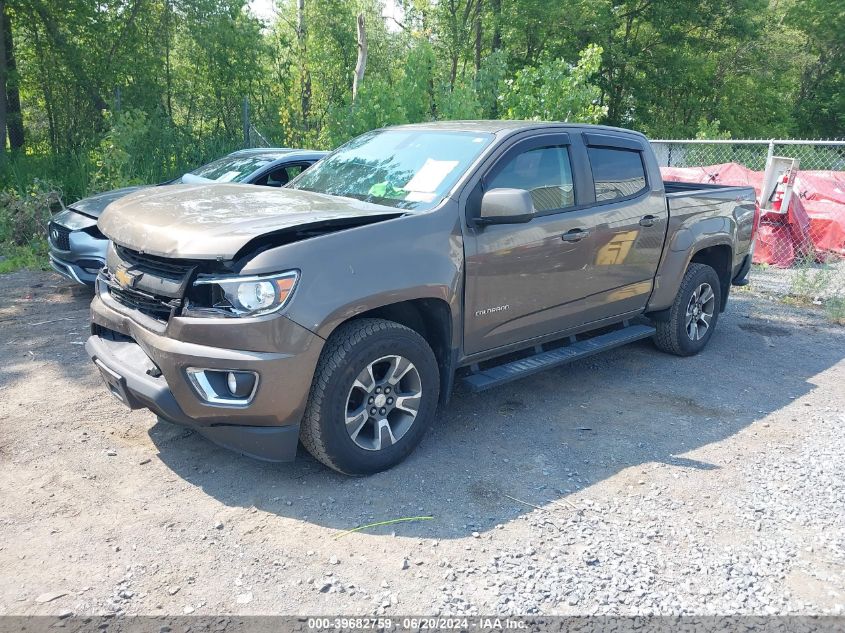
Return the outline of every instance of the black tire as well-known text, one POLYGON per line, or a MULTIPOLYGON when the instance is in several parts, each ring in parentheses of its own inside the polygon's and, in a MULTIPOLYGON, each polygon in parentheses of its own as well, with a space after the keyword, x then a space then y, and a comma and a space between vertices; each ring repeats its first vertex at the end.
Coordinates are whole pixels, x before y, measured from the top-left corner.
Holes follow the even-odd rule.
POLYGON ((405 459, 419 443, 434 418, 439 396, 439 373, 437 361, 428 343, 416 332, 395 322, 380 319, 364 318, 343 324, 331 335, 319 359, 300 430, 300 440, 307 450, 322 463, 342 473, 350 475, 365 475, 388 469, 405 459), (374 362, 391 355, 399 355, 413 364, 421 391, 418 411, 410 426, 396 442, 378 450, 367 450, 359 446, 352 438, 346 427, 347 407, 355 380, 374 362))
POLYGON ((713 268, 705 264, 691 263, 687 269, 676 297, 670 309, 669 320, 654 322, 657 331, 654 340, 657 347, 662 351, 680 356, 690 356, 698 353, 706 346, 713 334, 721 309, 721 287, 719 277, 713 268), (696 326, 692 335, 688 331, 688 317, 687 310, 691 305, 693 295, 705 284, 710 287, 713 293, 712 305, 704 309, 699 306, 699 311, 705 314, 712 311, 712 316, 705 332, 698 339, 698 324, 702 321, 696 317, 696 326))

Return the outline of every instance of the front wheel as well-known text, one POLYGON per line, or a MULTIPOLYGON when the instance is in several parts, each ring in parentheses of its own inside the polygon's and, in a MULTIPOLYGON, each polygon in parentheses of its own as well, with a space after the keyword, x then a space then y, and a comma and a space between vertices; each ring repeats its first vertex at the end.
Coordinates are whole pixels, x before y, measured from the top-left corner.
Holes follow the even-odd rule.
POLYGON ((326 465, 345 474, 364 475, 387 469, 402 461, 417 445, 432 422, 439 397, 439 373, 436 359, 429 345, 418 333, 395 322, 366 318, 341 325, 329 339, 318 363, 301 428, 300 439, 312 455, 326 465))
POLYGON ((657 331, 654 338, 656 346, 663 351, 681 356, 688 356, 700 352, 710 340, 717 322, 721 307, 721 289, 719 277, 713 268, 705 264, 691 263, 686 272, 670 311, 668 320, 654 323, 657 331))

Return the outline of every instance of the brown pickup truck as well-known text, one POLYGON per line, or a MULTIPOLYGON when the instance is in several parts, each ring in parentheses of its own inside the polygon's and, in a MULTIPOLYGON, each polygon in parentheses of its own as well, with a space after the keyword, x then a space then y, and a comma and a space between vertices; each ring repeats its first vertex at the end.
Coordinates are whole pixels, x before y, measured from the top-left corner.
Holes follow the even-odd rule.
POLYGON ((750 265, 758 217, 753 189, 663 182, 648 140, 640 133, 608 127, 534 122, 478 121, 408 125, 369 132, 349 142, 278 191, 233 184, 178 185, 141 190, 110 205, 98 225, 112 241, 92 306, 92 335, 85 346, 112 393, 132 408, 148 408, 163 419, 190 427, 217 443, 261 459, 292 460, 299 440, 319 461, 347 474, 367 474, 396 465, 415 448, 459 378, 472 390, 481 390, 639 339, 652 337, 658 349, 685 356, 699 352, 710 340, 732 284, 743 284, 750 265))

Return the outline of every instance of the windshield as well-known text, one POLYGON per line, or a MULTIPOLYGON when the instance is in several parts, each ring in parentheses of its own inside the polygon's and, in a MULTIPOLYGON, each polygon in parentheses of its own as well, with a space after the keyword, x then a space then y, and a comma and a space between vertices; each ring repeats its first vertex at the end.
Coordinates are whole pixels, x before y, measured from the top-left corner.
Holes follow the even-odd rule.
POLYGON ((197 168, 182 177, 183 182, 188 182, 192 180, 189 176, 195 176, 206 180, 218 182, 241 182, 258 169, 273 161, 265 156, 253 156, 239 157, 227 156, 197 168))
POLYGON ((399 129, 370 132, 350 141, 333 154, 314 165, 287 186, 291 188, 354 198, 382 205, 405 209, 424 210, 436 206, 446 195, 457 180, 493 138, 491 134, 432 130, 399 129))

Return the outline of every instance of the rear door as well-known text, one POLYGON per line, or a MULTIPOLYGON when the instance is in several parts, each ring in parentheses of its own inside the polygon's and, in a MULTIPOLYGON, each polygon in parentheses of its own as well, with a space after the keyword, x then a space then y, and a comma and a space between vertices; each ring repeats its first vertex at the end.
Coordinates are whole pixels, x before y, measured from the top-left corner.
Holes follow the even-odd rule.
POLYGON ((644 308, 651 293, 667 229, 668 215, 662 181, 650 182, 649 174, 659 173, 658 167, 648 168, 653 156, 643 137, 598 133, 583 133, 584 149, 590 170, 592 202, 589 206, 592 214, 593 237, 590 261, 590 293, 583 302, 581 317, 586 322, 615 316, 644 308))

